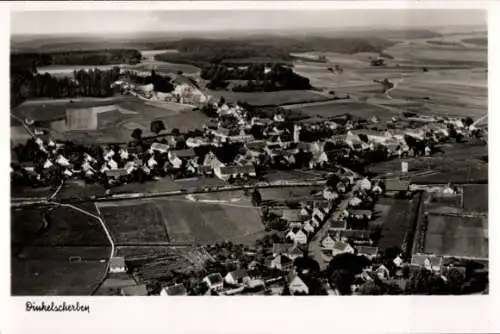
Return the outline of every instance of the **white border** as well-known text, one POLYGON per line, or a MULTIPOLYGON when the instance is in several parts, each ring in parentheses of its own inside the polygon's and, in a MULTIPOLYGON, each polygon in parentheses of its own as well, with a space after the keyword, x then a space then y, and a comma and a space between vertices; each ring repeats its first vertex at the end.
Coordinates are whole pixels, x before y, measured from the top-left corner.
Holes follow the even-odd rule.
MULTIPOLYGON (((90 304, 92 314, 41 314, 24 312, 24 303, 28 300, 43 300, 39 298, 10 298, 10 261, 2 260, 0 319, 0 333, 87 333, 91 332, 149 333, 153 332, 170 333, 287 333, 308 333, 321 330, 326 332, 347 333, 381 332, 400 333, 494 332, 500 330, 499 322, 495 317, 500 309, 497 296, 499 290, 496 285, 498 275, 496 238, 500 232, 496 222, 499 215, 500 206, 494 204, 495 189, 500 189, 495 173, 491 173, 490 180, 491 201, 490 210, 490 279, 492 283, 489 296, 449 297, 289 297, 201 297, 164 299, 159 297, 137 298, 42 298, 46 301, 54 300, 77 301, 90 304)), ((494 21, 500 17, 500 3, 473 1, 436 1, 334 2, 207 2, 203 1, 166 3, 162 2, 133 3, 128 2, 90 2, 64 3, 60 2, 0 3, 0 48, 0 64, 2 116, 1 125, 5 127, 1 133, 8 137, 8 56, 9 34, 9 10, 125 10, 262 9, 290 9, 297 10, 320 9, 409 9, 468 8, 489 9, 489 39, 490 43, 489 84, 490 89, 489 100, 490 111, 500 105, 498 90, 500 74, 498 59, 500 24, 494 21)), ((9 241, 9 188, 8 167, 4 162, 1 169, 2 181, 1 203, 5 218, 0 230, 1 259, 10 259, 9 241)), ((0 146, 3 160, 8 162, 9 150, 8 139, 4 138, 5 145, 0 146)), ((489 116, 490 132, 497 126, 498 118, 494 111, 489 116)), ((496 151, 492 151, 490 170, 497 170, 496 151)), ((495 148, 496 135, 490 137, 490 147, 495 148)))

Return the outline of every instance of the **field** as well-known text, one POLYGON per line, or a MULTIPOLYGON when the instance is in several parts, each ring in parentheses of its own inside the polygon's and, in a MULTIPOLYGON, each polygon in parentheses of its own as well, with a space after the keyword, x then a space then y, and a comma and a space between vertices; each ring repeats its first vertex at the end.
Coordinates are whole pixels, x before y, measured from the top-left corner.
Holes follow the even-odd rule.
POLYGON ((263 201, 272 201, 295 200, 300 200, 312 198, 314 194, 320 193, 323 187, 317 186, 309 186, 307 187, 299 187, 267 188, 259 189, 263 201))
MULTIPOLYGON (((22 118, 28 118, 41 122, 40 128, 47 129, 55 139, 64 140, 71 140, 83 143, 95 143, 126 142, 130 140, 133 129, 138 128, 142 129, 144 136, 153 135, 150 131, 150 122, 154 120, 162 120, 168 129, 178 128, 181 132, 200 128, 210 120, 203 113, 193 110, 192 106, 168 102, 154 101, 146 101, 131 97, 116 97, 107 99, 75 99, 73 103, 68 100, 40 101, 28 101, 13 109, 13 113, 22 118), (79 124, 90 124, 94 126, 83 129, 71 129, 66 116, 66 109, 75 109, 74 113, 82 112, 91 118, 97 118, 97 122, 79 122, 79 124)), ((15 129, 16 133, 22 129, 15 129)))
POLYGON ((128 243, 153 242, 168 242, 169 238, 159 210, 154 204, 148 201, 142 201, 138 202, 130 203, 126 205, 117 205, 111 202, 102 202, 97 204, 102 217, 109 229, 113 238, 117 244, 128 243))
POLYGON ((323 101, 331 99, 331 97, 309 90, 292 90, 290 91, 262 92, 253 92, 249 93, 226 91, 208 91, 208 94, 214 97, 224 97, 227 102, 235 103, 239 101, 242 102, 257 106, 278 105, 302 103, 306 102, 323 101))
POLYGON ((487 219, 483 218, 475 218, 440 215, 429 215, 429 219, 425 238, 425 252, 429 252, 438 255, 446 255, 459 257, 464 256, 484 258, 488 258, 488 226, 487 219))
MULTIPOLYGON (((487 146, 483 145, 463 144, 454 144, 441 147, 445 153, 442 155, 438 153, 429 157, 410 158, 406 160, 409 164, 409 173, 406 175, 411 178, 411 182, 423 184, 444 183, 452 182, 458 184, 465 183, 483 183, 488 181, 488 164, 480 159, 483 155, 487 154, 487 146)), ((367 168, 369 172, 379 175, 391 176, 394 177, 402 174, 400 172, 401 167, 400 160, 393 160, 372 164, 367 168)))
POLYGON ((81 246, 108 246, 109 242, 101 226, 97 220, 71 208, 65 207, 59 207, 53 210, 49 215, 50 219, 44 225, 43 215, 46 211, 40 208, 34 207, 32 208, 13 208, 11 211, 11 236, 13 245, 26 246, 66 246, 70 247, 81 246))
POLYGON ((378 218, 369 224, 372 225, 381 225, 381 237, 378 246, 381 250, 394 246, 401 247, 404 241, 405 236, 408 230, 412 225, 416 213, 417 207, 418 197, 414 197, 412 200, 394 199, 390 199, 382 198, 377 204, 375 208, 378 218))
MULTIPOLYGON (((60 207, 52 211, 48 224, 44 225, 42 217, 43 210, 39 208, 32 208, 12 209, 11 216, 11 266, 12 278, 11 291, 13 295, 88 295, 97 287, 105 273, 106 265, 110 250, 109 243, 103 230, 97 220, 75 210, 64 207, 60 207), (69 257, 81 257, 81 262, 69 262, 69 257)), ((92 205, 83 205, 82 209, 92 209, 92 205)))
POLYGON ((300 108, 298 109, 302 112, 313 117, 316 116, 326 118, 341 115, 348 113, 361 118, 368 119, 374 116, 382 120, 387 120, 392 118, 395 114, 383 108, 365 103, 352 101, 333 101, 329 103, 320 103, 316 104, 312 103, 308 106, 300 108))
POLYGON ((488 212, 488 184, 483 184, 479 185, 463 185, 464 197, 464 210, 467 212, 488 212))
MULTIPOLYGON (((64 77, 73 77, 73 71, 83 69, 85 70, 96 69, 96 68, 102 71, 110 70, 114 67, 119 67, 125 70, 136 71, 150 71, 154 69, 157 74, 173 75, 180 71, 186 74, 197 74, 201 70, 195 66, 186 64, 180 64, 151 60, 151 53, 147 53, 142 55, 147 58, 140 63, 135 65, 124 64, 104 65, 58 65, 42 66, 37 68, 38 73, 41 74, 47 73, 53 76, 61 78, 64 77)), ((159 50, 163 53, 165 51, 159 50)))
POLYGON ((258 209, 251 206, 250 199, 241 192, 231 193, 220 192, 209 195, 200 195, 196 197, 187 197, 178 196, 161 199, 134 201, 123 201, 99 205, 99 209, 110 228, 118 243, 137 243, 160 242, 181 243, 211 243, 226 240, 236 240, 262 232, 264 228, 261 222, 258 209), (241 222, 241 217, 245 217, 245 221, 241 222))
POLYGON ((45 254, 45 258, 33 259, 23 259, 13 258, 11 265, 11 294, 17 296, 38 296, 45 295, 56 296, 73 295, 78 296, 89 295, 96 289, 106 272, 106 262, 92 261, 85 261, 78 263, 71 263, 66 259, 53 259, 62 252, 83 257, 81 252, 76 252, 72 247, 66 250, 62 249, 58 249, 49 254, 45 254))

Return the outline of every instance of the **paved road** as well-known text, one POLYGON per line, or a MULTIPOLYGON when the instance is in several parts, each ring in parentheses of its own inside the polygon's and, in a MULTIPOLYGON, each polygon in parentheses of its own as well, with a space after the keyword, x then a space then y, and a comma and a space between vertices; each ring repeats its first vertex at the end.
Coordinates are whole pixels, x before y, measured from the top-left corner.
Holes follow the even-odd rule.
MULTIPOLYGON (((324 257, 321 251, 321 241, 328 231, 330 226, 327 222, 322 225, 308 245, 309 252, 311 257, 319 263, 321 270, 325 269, 328 264, 324 259, 324 257)), ((334 212, 339 212, 345 210, 347 207, 352 195, 352 189, 336 208, 334 212)))

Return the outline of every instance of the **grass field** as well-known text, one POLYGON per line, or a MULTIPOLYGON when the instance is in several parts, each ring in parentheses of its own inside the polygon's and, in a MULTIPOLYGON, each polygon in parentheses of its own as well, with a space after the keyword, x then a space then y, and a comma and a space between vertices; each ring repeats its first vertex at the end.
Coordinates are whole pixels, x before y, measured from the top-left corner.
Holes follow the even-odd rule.
POLYGON ((312 186, 310 187, 300 187, 266 188, 260 189, 259 191, 261 194, 263 200, 283 201, 284 200, 299 200, 303 199, 312 198, 312 194, 315 194, 322 191, 322 187, 318 186, 312 186))
MULTIPOLYGON (((42 123, 41 128, 47 129, 56 140, 71 140, 82 143, 95 143, 126 142, 130 140, 133 129, 138 128, 142 129, 144 136, 153 135, 150 131, 150 123, 154 120, 162 120, 168 129, 176 128, 182 131, 201 129, 203 125, 208 123, 209 118, 199 111, 194 111, 192 106, 168 102, 154 101, 146 101, 130 96, 123 96, 114 98, 98 99, 87 98, 83 99, 75 99, 72 104, 70 100, 34 101, 28 101, 13 109, 13 113, 22 118, 29 118, 42 123), (82 109, 109 106, 104 112, 97 111, 97 128, 75 130, 69 129, 66 120, 66 109, 82 109)), ((14 137, 22 140, 24 135, 18 127, 13 127, 14 137)))
POLYGON ((429 215, 429 219, 425 239, 425 252, 429 252, 437 255, 464 256, 477 257, 484 258, 488 257, 488 237, 487 233, 488 227, 487 219, 481 218, 458 217, 454 216, 438 215, 429 215))
POLYGON ((100 283, 106 272, 106 261, 100 262, 101 259, 106 259, 109 255, 109 249, 104 247, 85 248, 75 247, 29 247, 24 249, 22 255, 12 256, 11 263, 11 294, 17 296, 58 296, 67 295, 82 296, 91 294, 100 283), (83 262, 75 263, 77 262, 70 263, 68 259, 71 256, 80 256, 83 262))
POLYGON ((402 246, 407 230, 409 229, 415 216, 417 208, 417 197, 410 200, 396 199, 392 199, 382 198, 374 209, 377 211, 380 216, 373 222, 378 225, 382 222, 381 229, 382 227, 381 236, 378 246, 380 249, 384 249, 395 246, 400 247, 402 246))
POLYGON ((475 212, 488 212, 488 184, 482 184, 478 185, 463 185, 464 197, 464 210, 470 212, 470 211, 475 212))
POLYGON ((230 194, 222 192, 210 195, 204 194, 189 198, 178 196, 162 199, 135 201, 123 201, 99 205, 99 209, 117 242, 143 243, 161 241, 175 243, 190 243, 194 242, 203 244, 243 238, 262 232, 264 227, 260 220, 259 211, 250 204, 250 199, 241 192, 230 194), (245 217, 244 221, 240 217, 245 217))
POLYGON ((395 114, 383 108, 365 103, 350 101, 349 102, 343 101, 334 101, 327 104, 311 105, 306 107, 300 108, 300 111, 311 116, 318 116, 328 118, 348 113, 358 117, 369 119, 374 116, 375 116, 382 120, 385 119, 391 119, 395 114))
POLYGON ((291 91, 261 92, 255 92, 249 93, 226 91, 209 91, 208 94, 217 97, 224 97, 227 102, 235 103, 239 101, 242 102, 257 106, 274 105, 293 104, 298 103, 318 101, 324 101, 331 98, 313 91, 305 90, 293 90, 291 91))
POLYGON ((169 237, 162 219, 161 213, 154 204, 148 201, 137 201, 133 203, 124 203, 120 202, 118 206, 112 202, 102 202, 97 205, 103 219, 110 230, 113 238, 117 244, 126 243, 157 242, 169 242, 169 237))
POLYGON ((28 246, 90 246, 108 246, 109 242, 101 226, 97 220, 80 212, 67 207, 59 207, 50 212, 48 224, 44 225, 43 215, 44 211, 40 208, 13 208, 11 211, 11 240, 13 245, 28 246))

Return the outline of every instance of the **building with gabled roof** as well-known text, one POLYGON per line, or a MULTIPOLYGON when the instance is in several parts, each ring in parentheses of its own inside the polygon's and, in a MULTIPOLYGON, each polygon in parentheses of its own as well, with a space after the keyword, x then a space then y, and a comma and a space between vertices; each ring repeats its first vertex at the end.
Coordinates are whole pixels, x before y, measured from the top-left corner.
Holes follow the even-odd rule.
POLYGON ((441 270, 443 263, 443 258, 440 256, 429 254, 422 254, 418 253, 413 255, 412 254, 411 263, 412 265, 416 265, 427 269, 433 271, 437 272, 441 271, 441 270))
POLYGON ((185 296, 187 295, 187 291, 184 285, 185 284, 179 283, 162 288, 161 292, 160 293, 161 296, 185 296))
POLYGON ((127 268, 126 269, 125 258, 123 257, 113 257, 110 259, 109 266, 109 272, 112 273, 121 273, 126 272, 127 268))
POLYGON ((219 290, 223 289, 223 279, 220 273, 213 273, 204 277, 203 282, 205 282, 210 290, 219 290))
POLYGON ((242 284, 249 280, 250 279, 248 273, 249 272, 245 269, 237 269, 235 270, 230 272, 224 277, 224 281, 229 284, 233 285, 242 284))
POLYGON ((370 259, 372 259, 377 256, 379 251, 378 247, 366 246, 355 246, 355 249, 359 255, 362 255, 370 259))

